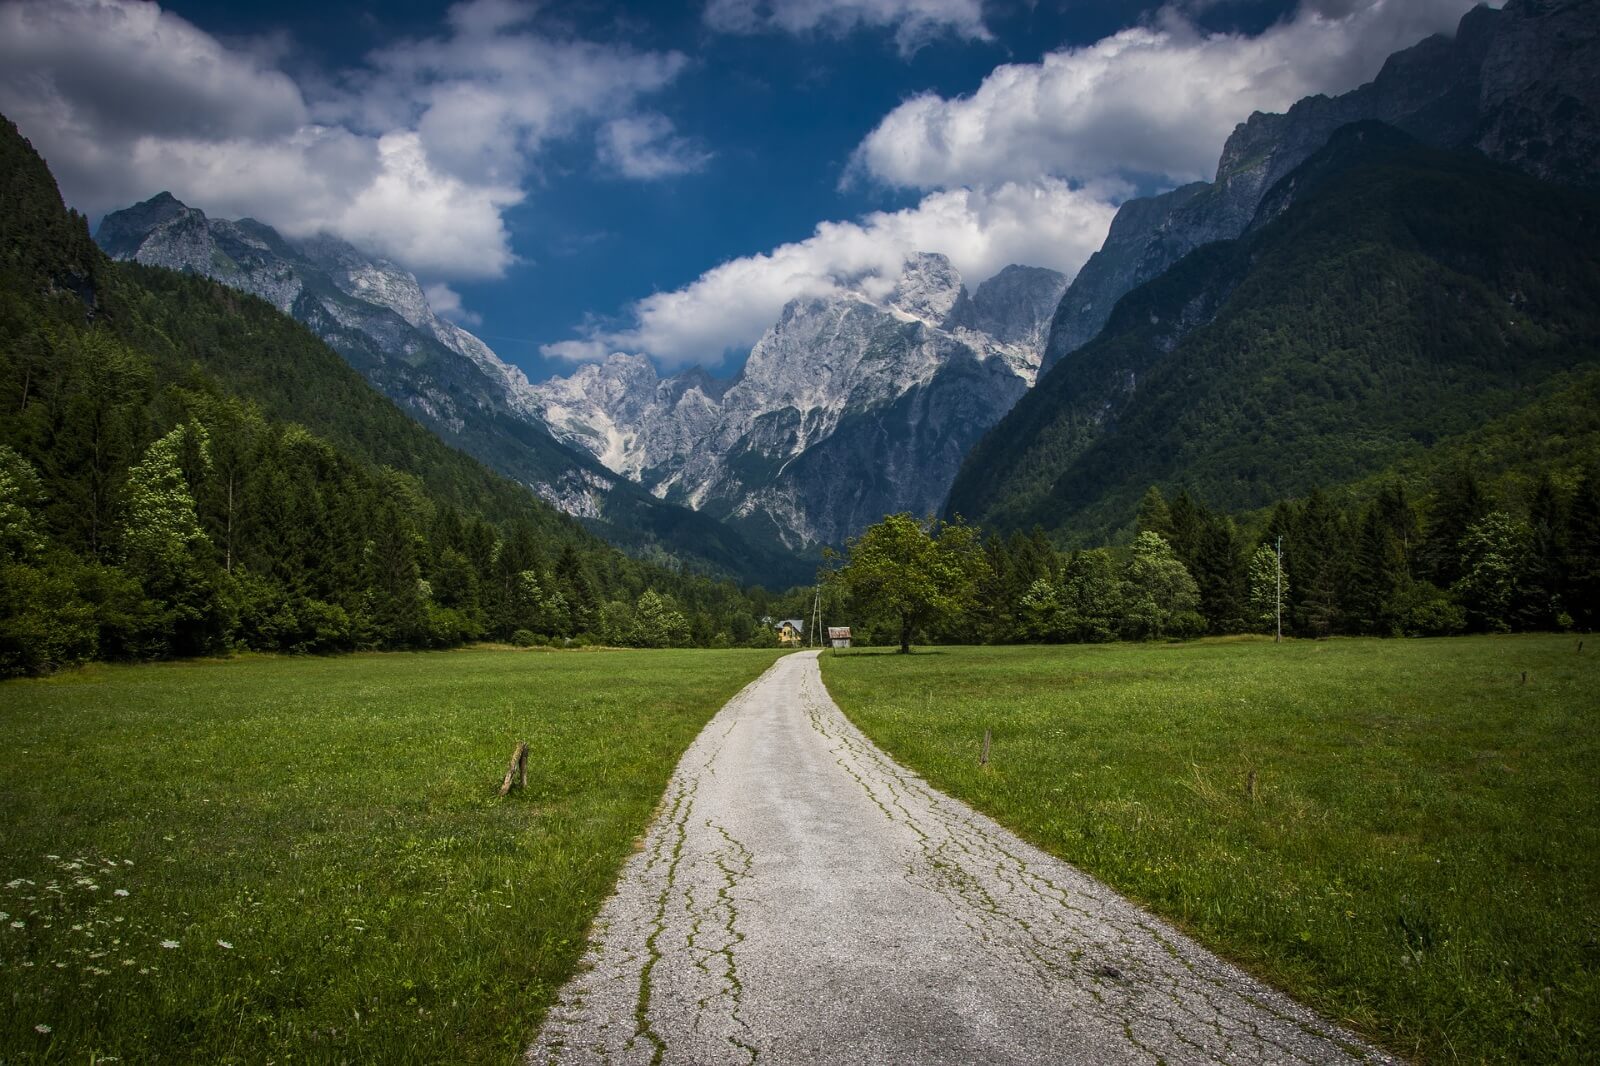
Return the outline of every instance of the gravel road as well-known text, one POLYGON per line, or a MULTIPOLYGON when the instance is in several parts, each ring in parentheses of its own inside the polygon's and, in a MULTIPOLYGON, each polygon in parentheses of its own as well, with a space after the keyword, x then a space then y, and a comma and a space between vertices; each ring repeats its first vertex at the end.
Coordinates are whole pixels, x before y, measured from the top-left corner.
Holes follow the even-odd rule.
POLYGON ((822 684, 815 652, 786 656, 725 706, 688 749, 670 782, 661 809, 596 922, 588 955, 526 1054, 528 1063, 1045 1063, 1206 1062, 1253 1063, 1390 1061, 1369 1046, 1221 960, 1079 871, 1043 853, 893 762, 845 719, 822 684))

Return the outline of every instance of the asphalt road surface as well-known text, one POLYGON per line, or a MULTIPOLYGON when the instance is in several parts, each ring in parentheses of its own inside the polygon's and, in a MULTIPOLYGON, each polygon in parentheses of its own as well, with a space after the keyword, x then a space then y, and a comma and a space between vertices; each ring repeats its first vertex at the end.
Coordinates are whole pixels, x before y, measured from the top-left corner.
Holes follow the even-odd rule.
POLYGON ((844 718, 822 684, 815 652, 786 656, 722 708, 687 751, 670 782, 660 811, 596 922, 588 955, 526 1054, 528 1063, 1249 1063, 1389 1061, 1363 1042, 1229 965, 1071 866, 1044 854, 889 759, 844 718))

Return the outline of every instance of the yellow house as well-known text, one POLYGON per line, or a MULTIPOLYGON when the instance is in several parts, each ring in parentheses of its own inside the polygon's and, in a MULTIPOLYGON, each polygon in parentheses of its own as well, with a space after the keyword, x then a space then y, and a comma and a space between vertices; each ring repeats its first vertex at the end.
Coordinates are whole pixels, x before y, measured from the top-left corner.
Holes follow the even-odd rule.
POLYGON ((781 644, 787 646, 800 644, 803 640, 804 628, 804 622, 800 619, 786 619, 777 623, 775 627, 781 644))

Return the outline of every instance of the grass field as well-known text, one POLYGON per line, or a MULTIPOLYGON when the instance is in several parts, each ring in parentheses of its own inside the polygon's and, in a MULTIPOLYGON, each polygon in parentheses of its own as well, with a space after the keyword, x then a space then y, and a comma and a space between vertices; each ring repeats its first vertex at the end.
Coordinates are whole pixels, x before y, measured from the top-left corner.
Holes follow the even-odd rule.
POLYGON ((546 652, 476 651, 96 667, 46 680, 0 684, 0 1062, 512 1062, 581 954, 586 928, 646 822, 680 753, 719 706, 775 660, 777 651, 546 652), (532 743, 529 790, 495 798, 500 776, 518 738, 532 743))
POLYGON ((1235 642, 1058 648, 949 648, 907 656, 856 652, 823 656, 826 684, 852 719, 897 758, 1045 849, 1095 874, 1249 969, 1405 1055, 1429 1061, 1591 1061, 1600 1037, 1600 643, 1579 655, 1574 638, 1537 636, 1426 641, 1235 642), (984 729, 993 730, 991 765, 978 767, 984 729))

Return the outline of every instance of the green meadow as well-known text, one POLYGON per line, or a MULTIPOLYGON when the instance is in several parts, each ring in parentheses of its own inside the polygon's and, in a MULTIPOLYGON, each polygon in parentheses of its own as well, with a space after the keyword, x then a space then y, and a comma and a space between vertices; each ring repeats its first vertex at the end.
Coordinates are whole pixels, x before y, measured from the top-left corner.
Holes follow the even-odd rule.
POLYGON ((1600 642, 1580 654, 1575 637, 1523 636, 1434 640, 1222 641, 1189 644, 931 649, 909 656, 857 651, 824 655, 823 674, 838 703, 867 734, 901 761, 1046 850, 1096 875, 1246 968, 1404 1055, 1427 1061, 1577 1061, 1591 1057, 1600 1034, 1600 642), (992 734, 990 763, 979 766, 984 730, 992 734))
POLYGON ((712 713, 775 660, 777 651, 473 651, 101 666, 0 686, 0 1062, 513 1062, 580 956, 587 928, 649 817, 680 754, 712 713), (498 799, 499 781, 518 739, 531 743, 529 788, 498 799))

